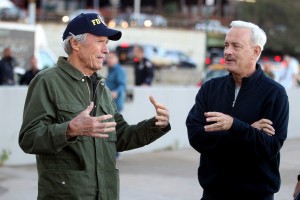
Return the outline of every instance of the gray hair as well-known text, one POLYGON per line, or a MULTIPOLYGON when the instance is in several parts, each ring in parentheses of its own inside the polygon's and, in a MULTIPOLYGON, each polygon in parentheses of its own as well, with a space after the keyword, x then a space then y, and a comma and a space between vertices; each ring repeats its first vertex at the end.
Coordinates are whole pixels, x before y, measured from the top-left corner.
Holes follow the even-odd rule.
POLYGON ((261 52, 264 48, 264 46, 267 40, 267 38, 265 32, 258 26, 250 22, 240 21, 232 21, 230 25, 231 27, 244 28, 249 28, 251 31, 252 35, 251 39, 253 44, 256 45, 257 45, 261 48, 261 52))
POLYGON ((70 41, 71 37, 78 42, 81 42, 83 45, 86 41, 86 34, 84 33, 85 34, 74 35, 71 33, 70 33, 71 35, 66 38, 63 42, 63 46, 65 51, 67 54, 68 55, 70 55, 71 54, 73 50, 71 46, 70 41))

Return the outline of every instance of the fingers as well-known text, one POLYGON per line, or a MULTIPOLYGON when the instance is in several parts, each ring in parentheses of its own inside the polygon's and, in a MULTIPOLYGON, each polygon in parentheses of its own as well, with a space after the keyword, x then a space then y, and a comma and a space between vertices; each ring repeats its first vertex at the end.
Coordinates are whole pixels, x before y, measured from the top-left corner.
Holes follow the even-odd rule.
POLYGON ((257 121, 250 125, 253 127, 271 136, 275 134, 275 130, 273 126, 272 127, 273 123, 271 120, 267 119, 262 119, 258 121, 257 121))
MULTIPOLYGON (((87 116, 83 114, 76 117, 72 120, 70 121, 69 125, 68 136, 72 137, 75 136, 82 136, 99 137, 104 138, 108 137, 108 133, 112 132, 116 130, 116 122, 112 121, 105 121, 114 117, 111 115, 105 115, 97 117, 92 117, 88 114, 87 116)), ((93 105, 92 102, 90 105, 84 112, 88 113, 93 105)))
POLYGON ((155 116, 156 120, 156 121, 155 125, 161 128, 167 127, 169 123, 169 113, 165 106, 161 104, 157 103, 157 101, 153 98, 155 97, 151 96, 149 98, 151 103, 152 103, 156 110, 157 115, 155 116))
POLYGON ((157 103, 153 96, 150 96, 149 98, 151 103, 156 107, 157 103))
POLYGON ((224 130, 220 124, 218 124, 217 122, 209 125, 205 125, 204 128, 206 132, 207 132, 217 131, 224 130))
POLYGON ((265 124, 263 128, 261 130, 271 136, 274 135, 275 135, 275 130, 271 125, 265 124))
POLYGON ((101 138, 107 138, 110 136, 108 134, 94 133, 93 133, 89 135, 90 137, 101 138))
POLYGON ((274 123, 270 120, 268 119, 264 119, 264 118, 260 120, 257 122, 269 124, 271 125, 274 123))
POLYGON ((164 116, 157 116, 155 117, 157 121, 156 121, 155 125, 159 127, 166 127, 168 125, 169 121, 169 117, 166 115, 164 116))
POLYGON ((153 96, 151 96, 149 97, 150 101, 157 110, 157 108, 166 109, 164 105, 157 103, 157 102, 153 96))
POLYGON ((206 112, 203 114, 207 117, 220 117, 222 114, 223 113, 217 112, 206 112))
POLYGON ((100 123, 97 121, 93 122, 95 123, 92 127, 88 128, 81 132, 81 135, 100 138, 106 138, 110 136, 106 133, 109 133, 115 131, 116 122, 106 122, 100 123))
POLYGON ((222 113, 216 112, 207 112, 203 114, 206 116, 206 121, 209 122, 216 122, 215 126, 216 125, 220 125, 218 124, 217 123, 222 120, 222 113))
POLYGON ((97 124, 93 130, 93 132, 100 133, 106 133, 115 131, 116 123, 117 122, 105 122, 103 123, 99 123, 98 126, 97 124))
POLYGON ((97 117, 91 117, 93 118, 97 121, 99 122, 103 122, 104 121, 112 118, 113 116, 109 114, 110 115, 104 115, 97 117))
POLYGON ((233 121, 233 119, 231 116, 223 114, 224 113, 216 112, 207 112, 203 114, 206 116, 206 121, 211 123, 211 124, 204 126, 205 131, 209 132, 214 131, 220 131, 229 130, 232 125, 233 121))

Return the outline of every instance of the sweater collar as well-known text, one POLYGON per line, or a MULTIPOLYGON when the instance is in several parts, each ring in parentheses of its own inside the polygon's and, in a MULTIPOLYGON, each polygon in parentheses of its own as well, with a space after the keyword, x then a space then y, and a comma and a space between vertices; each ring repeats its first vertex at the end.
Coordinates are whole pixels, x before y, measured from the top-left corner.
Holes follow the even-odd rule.
MULTIPOLYGON (((256 64, 256 69, 254 73, 250 76, 248 77, 244 77, 242 80, 242 87, 247 87, 251 85, 252 83, 256 82, 256 81, 263 73, 263 71, 260 65, 258 64, 256 64)), ((234 84, 232 85, 235 86, 235 82, 233 78, 231 72, 229 75, 230 82, 234 84)))

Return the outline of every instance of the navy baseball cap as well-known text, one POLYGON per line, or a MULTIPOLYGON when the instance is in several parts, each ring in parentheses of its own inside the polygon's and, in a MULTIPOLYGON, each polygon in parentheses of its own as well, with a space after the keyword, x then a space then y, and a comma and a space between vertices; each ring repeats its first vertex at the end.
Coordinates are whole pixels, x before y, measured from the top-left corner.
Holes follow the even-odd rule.
POLYGON ((97 36, 107 36, 109 40, 113 40, 115 41, 120 39, 122 35, 122 32, 120 31, 108 28, 101 17, 96 13, 82 13, 69 22, 63 34, 63 40, 64 40, 69 36, 73 35, 77 35, 86 33, 90 33, 97 36))

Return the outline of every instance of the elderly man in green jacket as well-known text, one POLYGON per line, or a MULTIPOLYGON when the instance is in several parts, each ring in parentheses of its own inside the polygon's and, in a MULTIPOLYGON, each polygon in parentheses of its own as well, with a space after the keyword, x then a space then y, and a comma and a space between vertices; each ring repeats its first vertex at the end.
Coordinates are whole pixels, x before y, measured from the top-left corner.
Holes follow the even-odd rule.
POLYGON ((106 55, 109 51, 107 46, 108 40, 119 40, 122 35, 120 31, 109 29, 98 14, 81 14, 72 20, 67 26, 63 34, 64 48, 69 57, 59 57, 55 67, 41 72, 33 79, 29 87, 24 109, 23 122, 20 132, 19 143, 25 153, 36 154, 38 175, 38 200, 58 199, 71 200, 119 200, 119 178, 116 166, 116 151, 124 151, 144 146, 156 140, 170 130, 168 110, 162 105, 156 102, 154 98, 149 97, 156 110, 156 116, 151 119, 143 121, 135 125, 128 125, 116 108, 109 89, 105 85, 105 79, 97 75, 97 71, 101 69, 106 55))

